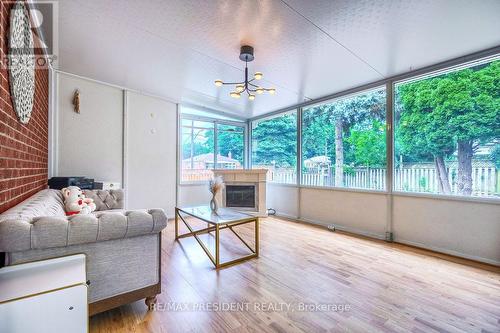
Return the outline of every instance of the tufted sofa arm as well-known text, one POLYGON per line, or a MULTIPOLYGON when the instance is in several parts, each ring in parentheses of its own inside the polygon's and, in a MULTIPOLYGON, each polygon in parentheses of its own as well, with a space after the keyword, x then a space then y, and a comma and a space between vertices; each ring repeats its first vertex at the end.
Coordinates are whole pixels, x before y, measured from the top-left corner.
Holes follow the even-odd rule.
POLYGON ((99 211, 89 215, 57 216, 44 216, 36 217, 29 221, 19 219, 3 220, 0 224, 0 252, 13 252, 34 249, 41 249, 97 242, 149 234, 157 233, 166 227, 167 217, 162 209, 150 209, 148 210, 135 210, 127 211, 117 210, 99 211))

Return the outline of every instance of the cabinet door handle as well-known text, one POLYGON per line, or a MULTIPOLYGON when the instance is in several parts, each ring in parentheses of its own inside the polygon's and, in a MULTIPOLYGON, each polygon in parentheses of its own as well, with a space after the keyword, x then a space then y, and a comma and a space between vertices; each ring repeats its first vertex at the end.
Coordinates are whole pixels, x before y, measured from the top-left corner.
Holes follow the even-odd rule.
POLYGON ((86 283, 88 285, 92 284, 91 283, 90 280, 87 280, 86 283))

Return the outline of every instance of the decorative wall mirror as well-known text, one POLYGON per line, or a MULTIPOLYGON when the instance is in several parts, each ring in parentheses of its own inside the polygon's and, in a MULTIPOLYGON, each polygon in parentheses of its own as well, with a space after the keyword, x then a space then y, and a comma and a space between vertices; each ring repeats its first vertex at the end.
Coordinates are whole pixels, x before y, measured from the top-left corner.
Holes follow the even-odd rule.
POLYGON ((28 10, 25 5, 24 1, 17 1, 11 10, 10 25, 9 48, 9 69, 10 87, 13 104, 16 113, 21 123, 26 124, 29 122, 33 107, 35 87, 35 70, 34 43, 28 10))

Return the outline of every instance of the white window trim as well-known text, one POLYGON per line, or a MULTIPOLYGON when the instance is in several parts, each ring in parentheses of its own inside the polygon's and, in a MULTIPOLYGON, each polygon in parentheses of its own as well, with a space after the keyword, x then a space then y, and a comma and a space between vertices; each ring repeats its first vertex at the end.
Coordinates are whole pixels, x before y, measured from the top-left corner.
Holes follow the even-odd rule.
POLYGON ((207 182, 206 180, 194 181, 182 181, 182 120, 185 119, 195 121, 199 121, 208 122, 213 124, 214 138, 214 166, 217 165, 217 156, 218 146, 217 141, 218 131, 217 129, 218 125, 229 125, 243 128, 244 145, 243 160, 243 168, 248 168, 248 138, 248 122, 230 121, 232 120, 220 119, 216 118, 216 116, 210 117, 195 115, 179 112, 178 115, 178 143, 177 147, 178 151, 178 155, 177 159, 179 174, 178 185, 191 185, 191 186, 203 184, 207 182))

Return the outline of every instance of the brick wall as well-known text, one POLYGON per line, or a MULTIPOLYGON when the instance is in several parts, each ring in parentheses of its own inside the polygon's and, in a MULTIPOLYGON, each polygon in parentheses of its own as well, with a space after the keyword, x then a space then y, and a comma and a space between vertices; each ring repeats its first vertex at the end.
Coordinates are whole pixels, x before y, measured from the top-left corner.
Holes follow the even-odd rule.
MULTIPOLYGON (((0 213, 17 204, 37 192, 47 187, 48 169, 48 69, 36 69, 36 77, 35 101, 30 121, 25 125, 20 123, 14 111, 10 93, 9 73, 3 66, 0 70, 0 213)), ((8 43, 9 13, 12 5, 10 1, 1 0, 0 30, 2 35, 0 55, 3 60, 7 54, 8 43)))

